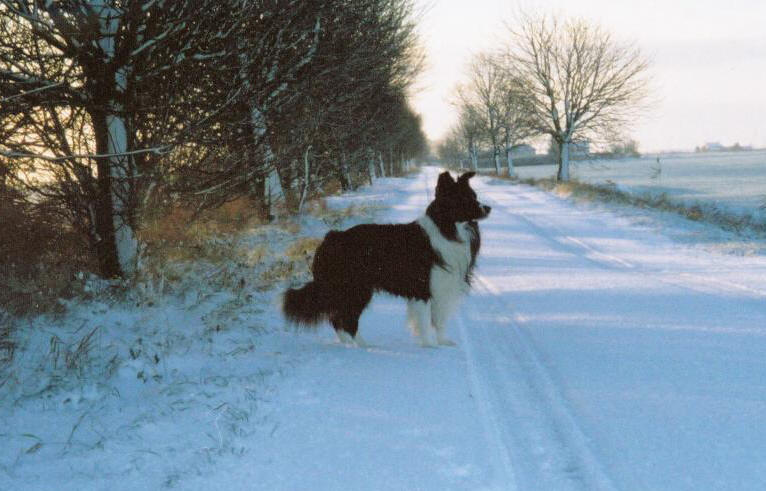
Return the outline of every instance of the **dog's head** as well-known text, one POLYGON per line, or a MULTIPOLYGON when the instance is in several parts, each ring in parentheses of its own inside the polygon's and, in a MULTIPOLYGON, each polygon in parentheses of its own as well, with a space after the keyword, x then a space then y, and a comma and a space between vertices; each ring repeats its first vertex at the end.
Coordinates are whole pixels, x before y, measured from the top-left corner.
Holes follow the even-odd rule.
POLYGON ((469 179, 474 176, 476 172, 468 172, 460 175, 456 181, 449 172, 444 172, 439 175, 436 187, 434 203, 443 217, 452 222, 465 222, 484 219, 489 215, 491 208, 479 202, 476 194, 469 184, 469 179))

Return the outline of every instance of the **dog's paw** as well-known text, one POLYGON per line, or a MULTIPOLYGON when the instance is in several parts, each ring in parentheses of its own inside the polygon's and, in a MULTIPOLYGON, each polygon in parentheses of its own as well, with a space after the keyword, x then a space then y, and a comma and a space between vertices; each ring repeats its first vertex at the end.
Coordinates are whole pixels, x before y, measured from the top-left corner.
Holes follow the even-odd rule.
POLYGON ((425 337, 421 337, 419 341, 420 347, 425 348, 434 348, 438 347, 438 344, 433 342, 432 340, 425 337))
POLYGON ((357 335, 353 338, 353 342, 357 347, 361 348, 365 348, 369 347, 369 346, 363 338, 357 333, 357 335))
POLYGON ((458 345, 455 342, 448 338, 444 337, 438 339, 438 344, 442 346, 447 346, 454 347, 458 345))

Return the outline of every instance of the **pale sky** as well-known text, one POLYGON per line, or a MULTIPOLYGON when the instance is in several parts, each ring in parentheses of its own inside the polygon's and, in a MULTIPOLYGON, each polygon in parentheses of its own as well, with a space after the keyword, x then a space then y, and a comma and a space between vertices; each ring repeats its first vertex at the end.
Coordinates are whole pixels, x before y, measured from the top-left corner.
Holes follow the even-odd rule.
POLYGON ((425 131, 432 140, 439 140, 455 122, 455 111, 450 102, 456 84, 464 79, 467 63, 473 53, 491 49, 503 43, 507 36, 504 22, 512 23, 519 6, 530 12, 551 12, 577 16, 599 23, 619 39, 635 42, 652 62, 651 72, 654 105, 628 134, 639 142, 639 151, 690 150, 703 143, 716 141, 726 145, 739 144, 766 147, 766 0, 468 0, 416 0, 416 4, 425 11, 419 22, 419 32, 427 55, 427 68, 419 80, 413 100, 414 109, 422 115, 425 131))

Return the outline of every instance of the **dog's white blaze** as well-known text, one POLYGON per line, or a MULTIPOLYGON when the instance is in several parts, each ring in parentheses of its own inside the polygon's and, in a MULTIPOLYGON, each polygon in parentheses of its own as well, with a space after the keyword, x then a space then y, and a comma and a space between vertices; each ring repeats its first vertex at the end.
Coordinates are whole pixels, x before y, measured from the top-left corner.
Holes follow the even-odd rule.
POLYGON ((443 236, 433 221, 427 216, 423 216, 417 221, 427 234, 433 248, 441 257, 445 263, 444 267, 434 266, 431 271, 430 283, 431 303, 431 321, 436 331, 438 342, 442 344, 452 344, 444 335, 447 318, 452 313, 459 303, 462 297, 468 290, 468 285, 465 280, 471 260, 470 242, 473 233, 466 223, 456 223, 457 235, 461 242, 451 241, 443 236))

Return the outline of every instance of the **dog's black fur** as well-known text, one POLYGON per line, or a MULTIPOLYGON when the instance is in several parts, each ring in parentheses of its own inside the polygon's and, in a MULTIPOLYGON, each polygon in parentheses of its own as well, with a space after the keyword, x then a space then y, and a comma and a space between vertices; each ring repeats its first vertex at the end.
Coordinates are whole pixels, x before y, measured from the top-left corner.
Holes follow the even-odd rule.
MULTIPOLYGON (((313 281, 298 289, 288 289, 284 295, 283 312, 288 320, 301 325, 314 325, 325 319, 329 320, 336 331, 344 331, 353 337, 357 334, 359 317, 376 291, 383 291, 412 300, 429 301, 432 296, 431 273, 434 267, 449 268, 420 223, 416 221, 405 224, 366 224, 353 227, 345 231, 330 231, 317 249, 312 266, 313 281)), ((471 172, 461 175, 456 182, 447 171, 439 175, 434 199, 426 209, 426 216, 432 220, 443 237, 450 241, 461 242, 457 229, 458 223, 465 222, 472 232, 470 240, 470 263, 464 279, 468 283, 480 245, 478 221, 489 214, 490 208, 479 203, 468 181, 475 174, 471 172)))

